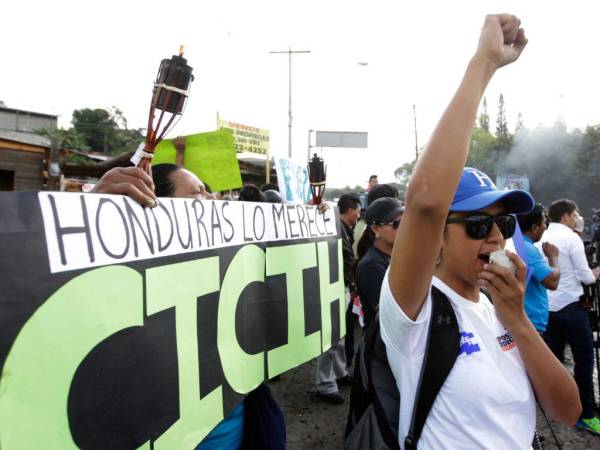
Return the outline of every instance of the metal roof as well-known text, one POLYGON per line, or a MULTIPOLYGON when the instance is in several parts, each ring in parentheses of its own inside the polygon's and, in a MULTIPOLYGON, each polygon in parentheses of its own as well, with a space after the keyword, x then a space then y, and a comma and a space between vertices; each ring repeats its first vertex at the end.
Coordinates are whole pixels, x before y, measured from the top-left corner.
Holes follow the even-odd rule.
POLYGON ((51 144, 49 139, 43 136, 38 135, 34 133, 15 131, 4 130, 0 130, 0 139, 5 139, 26 144, 44 147, 50 148, 51 144))

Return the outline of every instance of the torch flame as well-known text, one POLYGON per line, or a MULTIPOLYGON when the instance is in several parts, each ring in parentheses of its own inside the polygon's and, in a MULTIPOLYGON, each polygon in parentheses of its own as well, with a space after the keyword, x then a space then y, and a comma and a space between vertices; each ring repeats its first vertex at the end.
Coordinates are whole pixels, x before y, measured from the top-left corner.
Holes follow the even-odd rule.
POLYGON ((184 51, 184 45, 180 45, 179 52, 179 56, 182 57, 183 57, 184 51))

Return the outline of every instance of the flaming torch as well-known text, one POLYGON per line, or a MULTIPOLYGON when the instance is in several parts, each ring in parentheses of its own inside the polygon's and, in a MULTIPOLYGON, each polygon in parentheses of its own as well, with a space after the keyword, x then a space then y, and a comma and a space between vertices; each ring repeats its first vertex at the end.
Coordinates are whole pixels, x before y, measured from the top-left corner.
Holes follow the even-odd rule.
POLYGON ((309 181, 312 194, 313 204, 318 205, 321 203, 325 188, 326 180, 326 168, 323 159, 318 157, 316 152, 308 164, 308 169, 309 181))
POLYGON ((151 176, 151 160, 154 154, 155 147, 174 126, 176 122, 175 119, 182 114, 188 95, 191 82, 194 78, 192 74, 193 68, 187 65, 187 61, 183 56, 183 46, 180 46, 179 55, 174 55, 169 59, 162 59, 155 83, 150 107, 147 131, 143 149, 131 160, 151 176), (156 110, 161 110, 156 120, 156 110))

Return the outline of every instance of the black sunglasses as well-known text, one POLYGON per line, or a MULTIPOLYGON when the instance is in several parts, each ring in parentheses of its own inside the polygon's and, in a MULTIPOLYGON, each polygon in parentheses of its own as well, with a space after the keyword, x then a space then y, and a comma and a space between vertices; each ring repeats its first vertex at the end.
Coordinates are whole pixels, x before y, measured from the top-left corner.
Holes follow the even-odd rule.
POLYGON ((401 221, 402 220, 395 220, 391 222, 377 223, 375 224, 381 226, 390 225, 394 228, 392 229, 398 229, 400 225, 401 221))
POLYGON ((509 239, 514 235, 516 227, 516 217, 510 214, 504 213, 496 215, 490 215, 482 213, 475 214, 463 217, 452 217, 447 219, 446 223, 464 223, 466 232, 469 237, 476 240, 480 240, 486 238, 491 231, 494 223, 497 225, 504 239, 509 239))

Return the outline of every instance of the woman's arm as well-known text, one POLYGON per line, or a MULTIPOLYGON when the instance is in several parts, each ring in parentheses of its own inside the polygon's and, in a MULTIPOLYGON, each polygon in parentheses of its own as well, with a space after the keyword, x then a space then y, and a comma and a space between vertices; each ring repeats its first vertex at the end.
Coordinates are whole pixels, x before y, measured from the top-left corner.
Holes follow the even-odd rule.
POLYGON ((468 66, 460 86, 440 120, 416 166, 406 194, 406 207, 400 228, 396 238, 392 255, 389 276, 390 289, 396 301, 408 317, 415 319, 421 308, 429 288, 440 246, 447 213, 466 161, 469 143, 478 106, 487 84, 497 69, 516 60, 526 45, 524 31, 519 28, 521 22, 513 15, 487 15, 481 33, 478 48, 468 66))
POLYGON ((566 425, 573 426, 578 419, 582 410, 577 387, 575 382, 568 372, 548 348, 527 317, 524 308, 526 268, 521 259, 515 254, 511 252, 506 253, 517 268, 516 274, 496 264, 489 264, 484 267, 484 271, 480 274, 482 286, 488 290, 492 297, 496 314, 501 323, 511 334, 518 348, 529 378, 538 399, 542 407, 553 419, 566 425))

